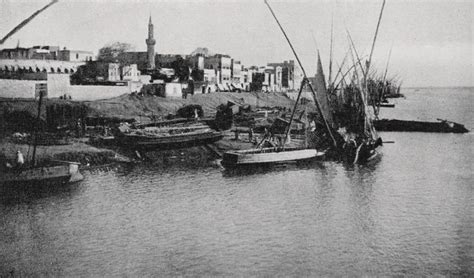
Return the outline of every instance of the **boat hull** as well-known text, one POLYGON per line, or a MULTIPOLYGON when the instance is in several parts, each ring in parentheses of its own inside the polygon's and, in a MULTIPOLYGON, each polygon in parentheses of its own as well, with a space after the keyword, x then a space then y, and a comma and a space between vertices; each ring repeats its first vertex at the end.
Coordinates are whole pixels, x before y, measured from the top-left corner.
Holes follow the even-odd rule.
POLYGON ((80 181, 84 178, 79 171, 79 165, 74 163, 68 164, 50 166, 19 169, 13 169, 0 174, 0 185, 15 185, 13 186, 28 184, 34 185, 55 184, 62 184, 70 182, 80 181))
POLYGON ((129 147, 134 149, 143 150, 165 150, 174 149, 185 148, 204 145, 213 143, 222 139, 224 137, 221 133, 212 131, 212 132, 190 135, 178 135, 174 136, 154 137, 150 136, 128 135, 122 135, 117 138, 119 142, 122 146, 129 147))
POLYGON ((444 121, 438 122, 407 121, 403 120, 394 120, 382 119, 374 122, 375 130, 382 131, 390 131, 413 132, 427 132, 450 133, 463 133, 470 132, 462 125, 457 123, 453 123, 444 121))
POLYGON ((240 151, 233 151, 224 153, 222 162, 220 163, 226 168, 230 168, 240 166, 263 165, 278 164, 295 162, 299 162, 318 159, 323 157, 325 154, 314 149, 287 149, 278 151, 273 148, 263 148, 265 149, 260 149, 240 151))

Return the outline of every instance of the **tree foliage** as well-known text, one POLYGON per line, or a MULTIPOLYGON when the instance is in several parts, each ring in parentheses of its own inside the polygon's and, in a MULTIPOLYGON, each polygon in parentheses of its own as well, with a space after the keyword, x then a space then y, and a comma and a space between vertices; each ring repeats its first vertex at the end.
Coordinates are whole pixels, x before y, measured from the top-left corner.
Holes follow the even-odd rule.
POLYGON ((100 49, 99 50, 97 59, 98 61, 107 62, 117 62, 123 64, 127 61, 122 60, 122 54, 131 50, 132 50, 132 48, 131 44, 127 43, 119 42, 115 42, 108 44, 100 49))
POLYGON ((204 81, 204 70, 197 69, 193 69, 191 75, 194 81, 204 81))
POLYGON ((173 68, 175 72, 175 76, 178 77, 181 82, 187 81, 189 78, 190 73, 189 68, 189 62, 186 60, 179 56, 171 63, 171 68, 173 68))
POLYGON ((252 81, 250 85, 250 90, 253 91, 258 91, 262 90, 263 83, 265 79, 265 74, 263 73, 253 73, 252 77, 252 81))

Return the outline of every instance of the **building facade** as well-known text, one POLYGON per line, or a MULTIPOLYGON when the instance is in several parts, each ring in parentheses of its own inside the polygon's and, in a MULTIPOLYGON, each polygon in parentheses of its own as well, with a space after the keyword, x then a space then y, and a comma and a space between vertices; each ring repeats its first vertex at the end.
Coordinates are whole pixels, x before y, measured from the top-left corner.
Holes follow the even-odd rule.
POLYGON ((55 60, 62 61, 79 62, 83 62, 93 60, 93 51, 75 50, 70 50, 65 48, 60 50, 59 46, 34 46, 29 48, 22 48, 20 47, 0 50, 0 59, 32 60, 55 60))
POLYGON ((278 87, 281 82, 281 90, 285 91, 298 89, 297 88, 300 86, 301 78, 298 74, 298 68, 293 60, 289 60, 282 63, 269 63, 268 66, 275 68, 276 81, 278 81, 278 87), (282 75, 278 76, 278 74, 279 73, 282 75))
POLYGON ((241 80, 242 74, 241 76, 242 67, 241 62, 234 59, 232 59, 232 83, 235 84, 241 84, 241 80))
POLYGON ((231 85, 232 79, 232 70, 231 68, 232 64, 232 60, 230 56, 221 54, 217 54, 210 57, 206 57, 204 64, 206 69, 211 69, 216 71, 217 80, 216 78, 217 83, 227 86, 231 85))
POLYGON ((139 81, 141 72, 138 69, 136 64, 130 64, 132 65, 127 65, 122 67, 122 80, 127 81, 139 81))
POLYGON ((64 49, 59 51, 58 54, 59 59, 58 60, 75 62, 79 62, 92 61, 93 59, 93 54, 91 51, 73 50, 69 50, 65 48, 64 49))

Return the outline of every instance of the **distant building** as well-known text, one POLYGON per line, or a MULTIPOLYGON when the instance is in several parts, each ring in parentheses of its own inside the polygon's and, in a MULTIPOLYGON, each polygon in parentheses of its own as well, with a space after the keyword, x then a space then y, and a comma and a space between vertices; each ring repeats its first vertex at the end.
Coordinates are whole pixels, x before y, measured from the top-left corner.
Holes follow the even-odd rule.
POLYGON ((232 60, 230 56, 221 54, 217 54, 210 57, 206 57, 204 64, 206 69, 212 69, 216 71, 217 79, 216 78, 217 83, 223 85, 223 89, 230 90, 228 87, 232 81, 232 72, 231 68, 232 64, 232 60))
POLYGON ((98 61, 92 61, 78 68, 76 75, 73 76, 72 79, 77 77, 77 83, 89 83, 91 84, 95 82, 114 82, 121 81, 121 74, 120 65, 117 63, 113 63, 98 61))
POLYGON ((208 83, 215 84, 217 83, 217 76, 215 70, 211 69, 204 69, 204 81, 207 81, 208 83))
POLYGON ((232 83, 235 84, 240 84, 241 82, 241 74, 242 66, 240 61, 236 61, 235 59, 232 59, 232 68, 231 66, 232 72, 232 83))
POLYGON ((0 50, 0 57, 3 59, 27 59, 50 60, 58 60, 59 52, 59 46, 32 46, 34 47, 26 48, 19 47, 13 48, 0 50))
POLYGON ((291 61, 285 61, 282 63, 270 63, 266 65, 272 67, 276 70, 275 75, 276 73, 276 80, 278 83, 278 87, 281 82, 281 90, 293 90, 299 86, 299 76, 297 76, 297 68, 294 61, 290 60, 291 61), (281 72, 281 75, 277 75, 281 72))
POLYGON ((194 69, 200 70, 204 70, 205 66, 205 56, 201 54, 196 54, 198 55, 191 55, 187 56, 187 61, 188 59, 191 68, 194 69))
POLYGON ((92 61, 93 59, 93 54, 91 51, 71 50, 64 48, 65 49, 59 51, 58 54, 59 59, 58 60, 66 61, 79 62, 92 61))
POLYGON ((60 50, 59 46, 35 46, 28 48, 22 48, 20 47, 0 50, 0 59, 12 59, 43 60, 57 60, 62 61, 83 62, 87 61, 92 60, 94 54, 90 51, 76 50, 69 50, 65 48, 62 50, 60 50))
POLYGON ((29 48, 15 47, 17 48, 8 48, 0 50, 0 67, 2 71, 14 72, 15 71, 27 72, 68 73, 72 73, 76 71, 77 67, 92 59, 93 53, 90 51, 60 49, 58 46, 34 46, 29 48))
POLYGON ((136 64, 133 64, 129 65, 123 66, 122 71, 122 80, 127 81, 139 81, 141 72, 137 69, 137 65, 136 64))

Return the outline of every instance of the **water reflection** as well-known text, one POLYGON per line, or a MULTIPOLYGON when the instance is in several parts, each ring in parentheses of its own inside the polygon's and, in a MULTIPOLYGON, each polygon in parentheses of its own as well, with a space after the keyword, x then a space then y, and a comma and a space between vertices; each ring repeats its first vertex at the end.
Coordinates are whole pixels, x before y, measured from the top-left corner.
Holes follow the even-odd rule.
POLYGON ((268 174, 272 172, 290 171, 294 171, 315 169, 319 169, 324 168, 324 161, 314 161, 312 162, 297 163, 277 164, 268 164, 248 165, 244 165, 233 168, 226 169, 222 168, 223 177, 228 177, 245 176, 263 174, 268 174))
POLYGON ((80 187, 80 182, 74 182, 76 183, 58 184, 37 184, 17 185, 17 184, 5 186, 7 185, 0 186, 0 206, 12 206, 20 204, 26 204, 34 202, 42 199, 46 199, 51 198, 56 199, 71 198, 80 187))

